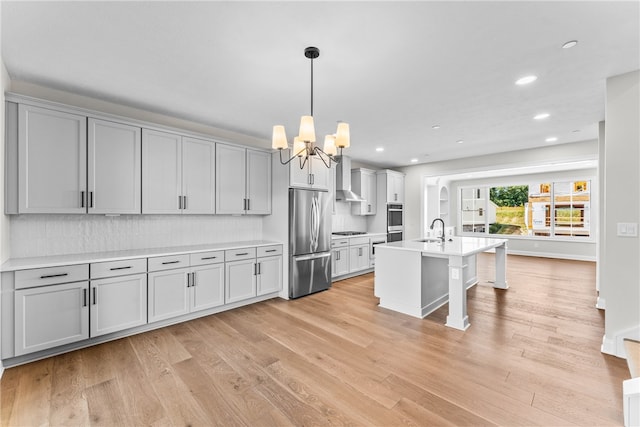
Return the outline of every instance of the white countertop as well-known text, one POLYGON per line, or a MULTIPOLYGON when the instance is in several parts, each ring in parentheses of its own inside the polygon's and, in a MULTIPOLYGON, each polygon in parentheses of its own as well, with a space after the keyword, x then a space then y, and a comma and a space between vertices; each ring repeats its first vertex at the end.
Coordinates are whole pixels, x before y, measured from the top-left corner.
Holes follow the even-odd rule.
POLYGON ((409 240, 394 242, 378 245, 376 250, 381 249, 388 249, 412 251, 420 252, 424 255, 445 256, 453 255, 458 256, 466 256, 482 252, 502 245, 506 243, 508 239, 483 238, 451 236, 447 236, 446 241, 442 243, 438 241, 422 242, 415 240, 409 240))
POLYGON ((351 238, 364 237, 385 236, 386 236, 386 233, 365 233, 365 234, 345 235, 338 235, 332 234, 331 238, 334 239, 351 238))
POLYGON ((182 254, 235 249, 247 247, 255 247, 282 244, 281 242, 258 240, 245 241, 195 245, 187 246, 129 250, 102 252, 37 257, 21 258, 15 258, 7 260, 0 268, 1 272, 40 268, 92 263, 161 256, 182 255, 182 254))

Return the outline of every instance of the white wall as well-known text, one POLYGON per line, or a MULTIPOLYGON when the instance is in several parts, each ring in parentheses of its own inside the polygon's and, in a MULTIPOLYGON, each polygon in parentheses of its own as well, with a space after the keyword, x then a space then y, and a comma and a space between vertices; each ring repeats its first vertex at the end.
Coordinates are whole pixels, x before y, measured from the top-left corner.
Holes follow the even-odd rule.
POLYGON ((342 201, 336 201, 336 211, 334 215, 332 215, 332 231, 367 231, 367 216, 351 215, 351 203, 342 201))
MULTIPOLYGON (((543 165, 554 163, 596 159, 598 154, 598 144, 596 140, 556 145, 533 149, 515 151, 489 155, 405 167, 401 169, 406 175, 405 180, 405 231, 407 239, 420 238, 422 233, 423 191, 424 178, 466 172, 488 171, 497 169, 543 165)), ((543 248, 536 248, 530 247, 520 249, 536 252, 543 248)), ((449 196, 451 201, 457 197, 451 190, 449 196)), ((451 215, 455 213, 455 208, 450 206, 451 215)))
POLYGON ((600 164, 604 169, 604 189, 603 193, 604 217, 601 227, 604 236, 601 260, 601 276, 600 291, 606 301, 605 320, 605 334, 603 340, 602 352, 621 356, 625 355, 620 341, 625 336, 640 337, 640 239, 636 237, 625 237, 617 236, 617 223, 640 223, 640 129, 640 70, 622 75, 608 78, 606 83, 605 154, 604 159, 600 159, 600 164))
POLYGON ((453 181, 450 185, 450 209, 452 224, 456 226, 457 232, 459 234, 458 215, 460 207, 459 188, 478 185, 479 186, 524 185, 531 182, 548 182, 569 181, 586 179, 591 180, 591 209, 590 228, 593 238, 588 242, 581 241, 553 240, 541 237, 537 238, 532 237, 512 238, 506 235, 500 237, 509 239, 508 247, 509 253, 593 261, 597 259, 596 238, 598 231, 598 197, 597 170, 592 168, 567 171, 533 174, 453 181))
MULTIPOLYGON (((9 249, 10 243, 10 221, 8 216, 4 215, 4 178, 5 174, 4 161, 4 144, 3 142, 0 146, 0 192, 2 192, 2 197, 0 197, 0 264, 10 257, 9 249)), ((5 129, 5 97, 4 93, 10 89, 11 82, 7 71, 3 61, 2 50, 2 37, 0 32, 0 137, 4 142, 5 129)), ((0 360, 0 378, 2 375, 4 368, 0 360)), ((2 8, 0 4, 0 23, 1 21, 1 12, 2 8)), ((0 319, 2 318, 1 307, 0 309, 0 319)), ((3 327, 0 324, 0 332, 3 327)), ((1 335, 0 342, 2 342, 1 335)))

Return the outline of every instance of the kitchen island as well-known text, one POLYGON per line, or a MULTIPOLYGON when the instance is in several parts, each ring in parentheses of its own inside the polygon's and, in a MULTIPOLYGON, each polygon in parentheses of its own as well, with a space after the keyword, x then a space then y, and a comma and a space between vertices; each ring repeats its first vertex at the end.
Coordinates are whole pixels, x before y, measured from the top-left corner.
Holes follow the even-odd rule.
POLYGON ((401 241, 378 245, 376 251, 374 294, 380 298, 379 306, 416 317, 423 318, 449 301, 449 313, 447 317, 446 326, 465 331, 470 325, 467 313, 466 300, 466 290, 477 283, 475 268, 477 260, 477 254, 495 248, 495 288, 507 289, 506 274, 506 239, 465 237, 451 236, 443 242, 436 238, 401 241))

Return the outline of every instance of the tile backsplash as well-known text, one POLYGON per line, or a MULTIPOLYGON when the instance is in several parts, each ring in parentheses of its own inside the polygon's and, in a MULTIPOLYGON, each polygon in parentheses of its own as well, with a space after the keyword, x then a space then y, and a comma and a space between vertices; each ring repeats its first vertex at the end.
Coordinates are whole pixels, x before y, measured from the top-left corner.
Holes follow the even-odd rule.
POLYGON ((336 202, 336 211, 332 218, 332 231, 367 231, 367 216, 357 216, 351 214, 351 204, 348 202, 336 202))
POLYGON ((262 218, 251 216, 162 215, 124 215, 116 217, 110 217, 94 215, 18 215, 11 218, 11 227, 10 257, 15 258, 98 252, 117 250, 139 249, 251 240, 258 240, 262 238, 262 218))

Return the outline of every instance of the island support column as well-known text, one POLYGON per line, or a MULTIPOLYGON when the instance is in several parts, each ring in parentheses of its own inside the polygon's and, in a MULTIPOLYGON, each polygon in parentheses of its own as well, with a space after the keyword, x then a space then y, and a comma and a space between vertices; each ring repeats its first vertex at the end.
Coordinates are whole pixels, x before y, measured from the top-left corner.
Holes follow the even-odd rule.
POLYGON ((463 257, 450 255, 449 258, 449 313, 446 319, 446 326, 465 331, 470 325, 467 313, 467 290, 464 281, 464 268, 466 267, 463 263, 463 257))
POLYGON ((503 244, 495 248, 495 276, 494 288, 503 289, 508 289, 508 285, 506 279, 506 243, 503 244))

